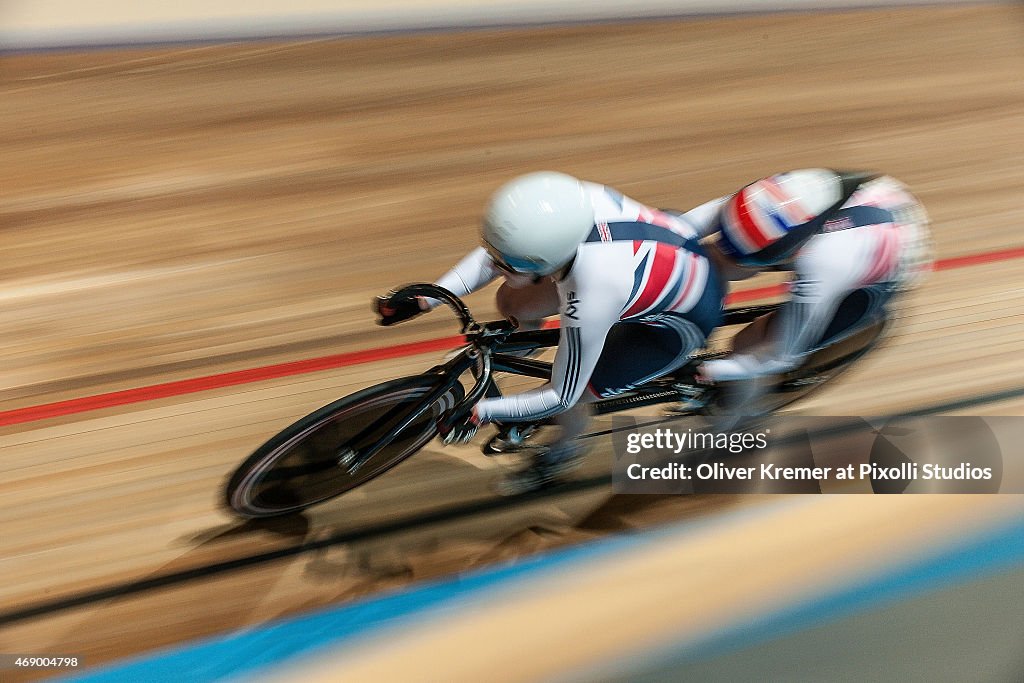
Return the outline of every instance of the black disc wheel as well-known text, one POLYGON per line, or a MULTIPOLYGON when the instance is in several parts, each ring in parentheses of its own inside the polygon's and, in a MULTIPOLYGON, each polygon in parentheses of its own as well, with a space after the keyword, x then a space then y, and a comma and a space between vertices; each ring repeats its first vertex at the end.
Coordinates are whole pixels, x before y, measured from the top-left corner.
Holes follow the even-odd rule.
POLYGON ((304 417, 280 432, 253 453, 235 472, 225 488, 226 504, 237 514, 246 518, 262 518, 293 514, 347 492, 379 476, 416 452, 437 434, 437 418, 456 405, 463 398, 464 390, 457 382, 417 418, 353 473, 344 461, 345 454, 357 452, 373 443, 388 431, 446 379, 428 376, 415 376, 383 383, 336 401, 304 417), (372 424, 370 432, 360 436, 372 424))

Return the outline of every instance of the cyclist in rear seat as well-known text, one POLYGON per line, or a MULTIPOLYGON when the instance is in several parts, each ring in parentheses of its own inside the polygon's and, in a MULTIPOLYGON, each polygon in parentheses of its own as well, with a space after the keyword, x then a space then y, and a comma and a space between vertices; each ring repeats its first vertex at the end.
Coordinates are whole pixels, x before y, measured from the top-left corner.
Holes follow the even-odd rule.
POLYGON ((731 382, 738 386, 731 409, 739 413, 757 414, 757 397, 770 382, 757 381, 798 367, 807 356, 887 316, 897 294, 913 287, 932 265, 929 220, 922 205, 903 184, 888 175, 842 174, 823 169, 802 169, 765 178, 748 185, 730 197, 716 200, 688 214, 702 232, 715 232, 717 240, 706 245, 710 255, 731 280, 769 269, 793 272, 788 300, 776 311, 751 323, 734 337, 731 356, 701 364, 701 377, 710 383, 731 382))

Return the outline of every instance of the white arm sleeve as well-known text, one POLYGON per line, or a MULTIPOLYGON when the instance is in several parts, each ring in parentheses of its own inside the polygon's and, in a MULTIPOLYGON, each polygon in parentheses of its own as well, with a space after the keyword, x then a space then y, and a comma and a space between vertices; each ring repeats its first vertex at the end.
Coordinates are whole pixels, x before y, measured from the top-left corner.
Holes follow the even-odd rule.
POLYGON ((711 379, 722 381, 755 377, 785 372, 799 366, 807 353, 816 347, 832 320, 843 298, 857 287, 858 262, 862 248, 855 240, 850 240, 854 235, 852 231, 823 239, 817 236, 797 257, 795 264, 795 278, 790 287, 790 299, 780 307, 773 323, 772 340, 751 352, 735 355, 719 361, 708 361, 701 370, 711 379))
MULTIPOLYGON (((610 328, 618 321, 624 303, 622 289, 630 290, 616 282, 614 275, 595 279, 595 274, 591 271, 585 281, 596 285, 586 291, 575 282, 567 280, 559 285, 561 300, 561 334, 553 365, 551 381, 536 389, 505 397, 483 400, 477 406, 478 416, 484 421, 521 421, 541 419, 568 410, 580 399, 600 357, 610 328)), ((596 264, 584 265, 581 257, 576 264, 590 270, 596 264)))
MULTIPOLYGON (((476 291, 487 285, 501 274, 483 247, 477 247, 463 258, 450 270, 437 280, 436 284, 447 289, 457 296, 461 297, 476 291)), ((435 299, 428 299, 431 308, 436 307, 440 302, 435 299)))
POLYGON ((781 306, 773 323, 775 338, 762 348, 750 352, 734 354, 724 359, 708 361, 702 365, 702 374, 715 381, 741 380, 787 372, 800 364, 804 356, 820 338, 835 313, 838 301, 822 296, 814 282, 803 280, 793 282, 794 290, 802 292, 781 306))
POLYGON ((718 222, 717 220, 720 208, 729 198, 729 196, 723 196, 705 203, 682 214, 681 217, 691 225, 698 233, 698 240, 711 235, 717 228, 718 222))

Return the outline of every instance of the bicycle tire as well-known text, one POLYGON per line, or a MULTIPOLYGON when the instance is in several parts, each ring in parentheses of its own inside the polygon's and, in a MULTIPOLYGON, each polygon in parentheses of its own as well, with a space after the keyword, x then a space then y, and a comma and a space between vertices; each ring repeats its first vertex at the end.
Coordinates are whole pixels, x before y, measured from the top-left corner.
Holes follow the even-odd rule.
MULTIPOLYGON (((294 514, 339 496, 385 473, 415 453, 437 434, 437 418, 458 403, 464 396, 463 386, 457 382, 421 416, 370 459, 357 473, 351 474, 337 464, 337 451, 345 442, 346 435, 354 436, 383 411, 400 404, 417 400, 448 379, 442 377, 421 375, 402 378, 379 384, 333 402, 294 422, 259 447, 235 470, 225 486, 225 503, 236 515, 249 519, 267 518, 294 514)), ((389 425, 381 425, 370 437, 388 430, 389 425)))

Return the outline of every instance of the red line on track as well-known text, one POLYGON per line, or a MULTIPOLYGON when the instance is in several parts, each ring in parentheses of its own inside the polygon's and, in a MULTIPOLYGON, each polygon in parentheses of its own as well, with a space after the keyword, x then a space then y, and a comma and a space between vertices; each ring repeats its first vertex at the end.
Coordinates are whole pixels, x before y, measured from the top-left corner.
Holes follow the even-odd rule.
POLYGON ((936 271, 949 270, 988 263, 1024 258, 1024 247, 1015 247, 1007 249, 968 255, 941 260, 936 262, 935 267, 936 271))
POLYGON ((761 299, 770 298, 785 293, 788 289, 788 285, 784 283, 780 284, 745 290, 736 291, 726 296, 726 304, 742 303, 761 299))
POLYGON ((389 359, 454 348, 463 340, 462 335, 340 354, 176 381, 0 412, 0 426, 34 421, 88 411, 175 396, 213 389, 302 374, 389 359))
MULTIPOLYGON (((89 411, 226 387, 397 358, 454 348, 463 341, 461 335, 345 353, 236 371, 118 391, 0 412, 0 427, 41 420, 89 411)), ((939 271, 956 269, 989 263, 1024 258, 1024 246, 957 257, 937 261, 934 268, 939 271)), ((736 291, 728 297, 728 303, 739 303, 776 296, 786 291, 786 284, 736 291)))

